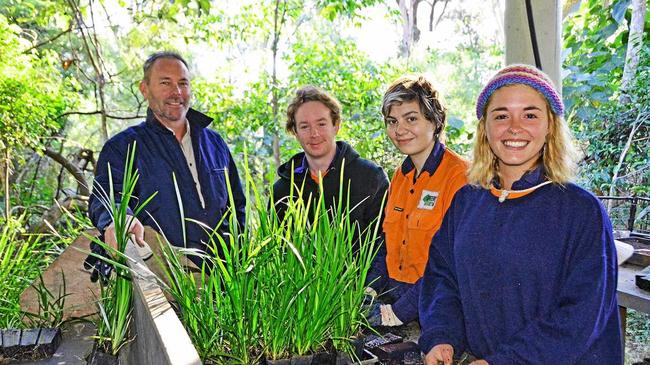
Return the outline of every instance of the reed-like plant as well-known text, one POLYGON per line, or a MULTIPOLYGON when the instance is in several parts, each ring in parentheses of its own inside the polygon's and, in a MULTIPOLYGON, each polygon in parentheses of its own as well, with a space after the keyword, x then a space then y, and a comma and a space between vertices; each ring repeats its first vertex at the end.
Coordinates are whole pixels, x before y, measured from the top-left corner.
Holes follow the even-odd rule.
POLYGON ((42 243, 40 237, 35 235, 25 236, 24 226, 26 221, 26 214, 15 217, 2 221, 0 235, 0 328, 23 328, 23 313, 20 308, 19 297, 23 290, 30 284, 32 279, 39 275, 45 262, 45 247, 42 243))
POLYGON ((0 219, 0 328, 23 328, 32 326, 55 327, 61 323, 63 306, 66 297, 65 288, 57 292, 50 292, 38 278, 54 259, 64 250, 67 245, 77 238, 82 230, 88 227, 89 223, 69 211, 65 211, 63 223, 52 228, 52 232, 44 234, 28 234, 25 226, 28 220, 28 213, 10 217, 9 220, 0 219), (39 302, 39 313, 25 313, 20 306, 20 295, 31 284, 35 288, 39 302))
POLYGON ((96 337, 98 347, 107 353, 117 355, 119 351, 129 340, 129 326, 131 322, 132 302, 133 292, 131 275, 127 263, 128 258, 124 254, 128 242, 130 238, 129 228, 135 219, 156 194, 154 194, 136 205, 132 212, 130 212, 130 204, 139 176, 138 172, 134 165, 136 146, 135 142, 127 149, 119 202, 116 197, 110 163, 107 168, 110 188, 108 195, 103 192, 95 191, 94 194, 100 194, 100 199, 106 207, 112 218, 114 223, 117 248, 110 247, 95 237, 90 237, 94 242, 104 248, 113 258, 109 258, 97 255, 96 257, 106 261, 113 265, 115 274, 105 281, 100 279, 101 290, 98 302, 99 314, 96 337))
POLYGON ((376 251, 374 241, 377 225, 365 232, 359 232, 358 224, 349 219, 351 210, 356 208, 349 205, 349 190, 341 176, 339 198, 331 210, 323 199, 322 183, 319 197, 311 197, 306 205, 301 198, 286 197, 287 210, 279 228, 284 237, 278 244, 283 248, 269 267, 269 273, 260 279, 264 282, 268 276, 278 285, 270 285, 265 297, 274 302, 272 307, 261 305, 262 308, 271 308, 263 317, 268 319, 265 323, 264 341, 267 356, 274 359, 291 355, 303 355, 321 349, 330 342, 338 349, 350 350, 349 339, 358 333, 364 321, 361 309, 365 278, 376 251), (359 251, 355 252, 355 247, 359 247, 359 251))
MULTIPOLYGON (((174 298, 182 320, 200 356, 205 363, 227 363, 250 364, 255 362, 261 354, 258 344, 258 332, 259 317, 258 302, 255 297, 258 289, 256 279, 252 272, 257 268, 259 260, 264 260, 264 246, 269 241, 251 240, 246 239, 254 233, 250 229, 254 224, 240 228, 234 212, 230 211, 224 215, 223 219, 228 221, 229 232, 223 232, 221 222, 214 228, 205 226, 202 222, 188 220, 188 224, 199 224, 209 231, 210 240, 206 248, 207 252, 198 253, 187 249, 175 249, 170 244, 162 245, 163 249, 164 262, 162 266, 165 270, 170 293, 174 298), (180 261, 180 255, 193 255, 199 257, 203 262, 200 275, 195 275, 180 261)), ((226 173, 227 188, 231 207, 235 206, 228 178, 226 173)), ((251 179, 246 179, 245 189, 249 192, 251 179)), ((247 216, 250 222, 252 215, 247 206, 247 216)), ((182 207, 180 213, 183 218, 182 207)))
MULTIPOLYGON (((204 363, 230 363, 249 364, 257 362, 262 356, 271 359, 299 356, 332 347, 349 350, 349 339, 357 334, 364 323, 361 307, 366 273, 376 252, 374 241, 378 223, 366 232, 360 232, 357 224, 349 219, 350 212, 348 190, 342 180, 336 209, 328 210, 323 198, 323 191, 305 204, 301 198, 286 197, 286 208, 283 220, 279 220, 273 202, 267 205, 245 164, 243 168, 246 194, 252 203, 247 208, 247 225, 239 228, 234 214, 227 214, 230 230, 229 234, 223 234, 219 228, 213 229, 207 249, 210 253, 200 255, 205 264, 198 280, 180 264, 178 250, 167 247, 164 253, 170 292, 177 302, 182 320, 204 363), (361 247, 356 253, 354 247, 361 247)), ((229 205, 234 206, 231 193, 229 205)))
POLYGON ((61 285, 57 292, 53 293, 44 282, 42 274, 40 274, 37 282, 32 285, 37 297, 38 303, 38 308, 36 313, 24 312, 27 321, 32 328, 40 327, 44 328, 53 327, 59 327, 64 321, 64 316, 65 300, 68 295, 66 288, 66 283, 65 274, 61 270, 61 285))

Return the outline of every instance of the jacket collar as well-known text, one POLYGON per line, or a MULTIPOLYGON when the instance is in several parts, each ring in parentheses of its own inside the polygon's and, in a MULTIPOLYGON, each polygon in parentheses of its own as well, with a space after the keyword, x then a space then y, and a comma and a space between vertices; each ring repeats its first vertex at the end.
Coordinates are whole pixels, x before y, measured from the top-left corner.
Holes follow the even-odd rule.
MULTIPOLYGON (((427 172, 431 175, 433 175, 440 164, 442 160, 444 154, 445 146, 440 141, 436 140, 435 144, 430 154, 424 164, 422 170, 427 172)), ((402 165, 401 170, 403 175, 406 175, 410 172, 415 168, 414 164, 412 160, 409 155, 405 160, 402 165)))
MULTIPOLYGON (((277 171, 279 176, 287 179, 291 177, 292 171, 292 163, 293 165, 293 175, 302 175, 308 171, 308 164, 304 152, 300 152, 293 156, 291 159, 280 166, 277 171)), ((329 167, 328 171, 331 171, 340 168, 344 159, 346 165, 359 158, 359 154, 347 143, 343 141, 337 141, 336 143, 337 149, 336 154, 329 167)))
MULTIPOLYGON (((189 122, 191 126, 191 130, 199 130, 204 128, 208 126, 214 119, 206 115, 191 108, 187 111, 186 117, 189 122)), ((155 116, 151 108, 147 108, 147 115, 145 123, 159 132, 166 133, 173 133, 163 125, 155 116)))
MULTIPOLYGON (((530 188, 546 181, 547 179, 545 175, 543 165, 539 164, 534 168, 526 172, 521 178, 513 183, 511 190, 524 190, 530 188)), ((502 189, 498 178, 495 178, 492 184, 496 189, 502 189)))
MULTIPOLYGON (((306 173, 309 169, 308 162, 305 154, 302 152, 302 160, 301 164, 294 169, 294 174, 301 174, 306 173)), ((338 142, 337 142, 335 155, 329 166, 327 171, 329 171, 336 167, 338 162, 340 164, 341 156, 341 148, 338 142)))
POLYGON ((502 203, 506 200, 513 199, 517 199, 526 196, 541 187, 553 183, 544 175, 544 169, 540 163, 537 167, 527 172, 518 180, 513 183, 512 190, 501 189, 498 179, 495 179, 490 189, 491 194, 498 198, 499 202, 502 203))

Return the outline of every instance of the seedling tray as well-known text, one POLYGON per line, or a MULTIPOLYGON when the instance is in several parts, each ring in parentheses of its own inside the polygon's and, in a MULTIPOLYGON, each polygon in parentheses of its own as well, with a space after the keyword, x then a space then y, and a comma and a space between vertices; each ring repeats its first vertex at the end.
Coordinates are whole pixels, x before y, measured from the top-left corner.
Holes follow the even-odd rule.
POLYGON ((0 334, 0 356, 10 359, 19 360, 37 360, 49 358, 53 355, 61 342, 61 331, 57 328, 38 328, 36 329, 27 329, 23 330, 13 329, 2 330, 0 334))

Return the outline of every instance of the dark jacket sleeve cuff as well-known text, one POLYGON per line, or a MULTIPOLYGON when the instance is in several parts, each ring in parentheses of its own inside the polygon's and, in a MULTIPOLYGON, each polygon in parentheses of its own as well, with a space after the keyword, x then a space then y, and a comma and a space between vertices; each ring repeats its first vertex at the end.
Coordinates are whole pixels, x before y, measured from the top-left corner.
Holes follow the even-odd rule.
POLYGON ((397 318, 405 324, 418 319, 418 312, 417 297, 414 303, 408 295, 404 295, 394 303, 393 302, 392 307, 393 311, 397 318))

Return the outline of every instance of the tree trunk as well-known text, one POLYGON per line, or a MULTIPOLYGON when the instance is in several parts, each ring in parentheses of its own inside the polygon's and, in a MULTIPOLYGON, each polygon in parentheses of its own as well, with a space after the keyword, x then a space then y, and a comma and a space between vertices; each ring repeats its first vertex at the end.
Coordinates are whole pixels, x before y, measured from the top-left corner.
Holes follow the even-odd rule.
POLYGON ((100 52, 100 45, 96 37, 95 25, 92 10, 89 6, 91 21, 90 25, 85 24, 84 15, 76 2, 72 0, 67 0, 68 4, 72 11, 79 30, 86 56, 95 73, 94 83, 96 88, 96 98, 99 104, 99 109, 101 117, 100 132, 103 144, 108 140, 107 115, 104 89, 106 82, 106 76, 104 72, 104 67, 102 63, 102 58, 100 52))
POLYGON ((562 19, 564 19, 569 15, 573 13, 578 10, 580 6, 581 0, 565 0, 565 1, 562 8, 562 19))
POLYGON ((410 55, 411 41, 411 23, 412 15, 410 7, 411 0, 398 0, 398 5, 402 20, 402 37, 400 45, 400 55, 403 57, 407 57, 410 55))
MULTIPOLYGON (((616 190, 615 191, 616 184, 619 179, 619 173, 620 173, 625 160, 625 158, 632 144, 634 135, 635 135, 640 125, 642 113, 640 112, 635 121, 632 125, 628 138, 619 158, 618 164, 614 167, 613 174, 610 186, 608 193, 608 196, 615 196, 616 190)), ((607 210, 608 214, 610 213, 612 208, 613 200, 609 200, 607 206, 607 210)))
POLYGON ((278 112, 279 114, 279 100, 277 78, 277 60, 278 46, 281 34, 282 26, 285 20, 286 8, 286 2, 281 12, 280 11, 280 6, 281 0, 275 0, 274 23, 274 30, 272 48, 272 79, 271 84, 273 124, 274 128, 272 145, 273 155, 276 166, 280 166, 281 162, 280 158, 279 139, 279 130, 281 130, 279 123, 278 112))
POLYGON ((5 205, 5 217, 8 221, 11 215, 10 192, 10 177, 11 173, 10 154, 9 147, 5 147, 4 152, 4 174, 5 172, 4 181, 5 205))
POLYGON ((630 99, 627 93, 631 83, 636 73, 638 67, 640 54, 644 41, 644 26, 647 6, 646 1, 648 0, 632 0, 632 16, 629 29, 629 33, 625 64, 621 84, 621 92, 619 102, 624 103, 628 103, 630 99))

